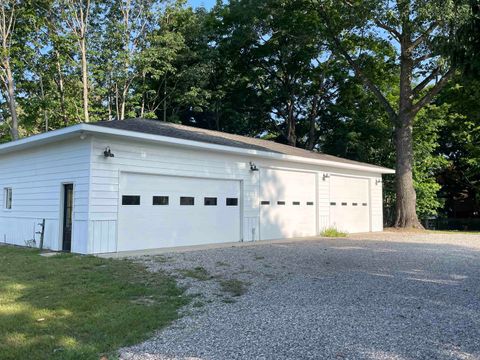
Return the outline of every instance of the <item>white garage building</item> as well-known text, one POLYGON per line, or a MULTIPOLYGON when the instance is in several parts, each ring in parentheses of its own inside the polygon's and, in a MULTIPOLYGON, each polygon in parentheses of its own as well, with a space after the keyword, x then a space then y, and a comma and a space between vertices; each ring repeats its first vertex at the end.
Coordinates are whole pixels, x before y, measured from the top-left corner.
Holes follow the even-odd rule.
POLYGON ((395 172, 390 169, 307 151, 268 141, 151 120, 134 119, 130 120, 82 124, 0 145, 0 189, 3 193, 0 215, 0 242, 20 245, 40 243, 41 223, 45 218, 44 247, 86 254, 94 254, 213 243, 264 240, 318 235, 324 228, 332 227, 349 232, 381 231, 383 227, 381 175, 395 172))

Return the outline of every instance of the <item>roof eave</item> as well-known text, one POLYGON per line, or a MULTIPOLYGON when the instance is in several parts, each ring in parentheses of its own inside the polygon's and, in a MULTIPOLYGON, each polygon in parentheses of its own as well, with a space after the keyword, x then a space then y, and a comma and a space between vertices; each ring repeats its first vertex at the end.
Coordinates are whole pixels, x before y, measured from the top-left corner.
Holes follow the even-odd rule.
POLYGON ((213 144, 202 142, 157 135, 126 130, 116 129, 86 124, 85 132, 89 132, 98 134, 119 136, 134 139, 156 142, 178 146, 193 148, 198 148, 215 151, 241 155, 248 155, 254 157, 296 162, 331 167, 363 171, 380 174, 395 174, 394 170, 375 166, 351 164, 326 160, 309 158, 259 150, 248 149, 222 145, 213 144))
POLYGON ((247 149, 201 142, 139 132, 97 126, 89 124, 78 124, 73 126, 37 135, 0 145, 0 154, 45 143, 56 141, 73 136, 77 133, 84 133, 117 136, 132 139, 162 143, 177 146, 215 151, 241 155, 248 155, 253 157, 289 161, 338 168, 362 171, 379 174, 394 174, 395 170, 381 167, 366 165, 344 163, 326 160, 309 158, 258 150, 247 149))

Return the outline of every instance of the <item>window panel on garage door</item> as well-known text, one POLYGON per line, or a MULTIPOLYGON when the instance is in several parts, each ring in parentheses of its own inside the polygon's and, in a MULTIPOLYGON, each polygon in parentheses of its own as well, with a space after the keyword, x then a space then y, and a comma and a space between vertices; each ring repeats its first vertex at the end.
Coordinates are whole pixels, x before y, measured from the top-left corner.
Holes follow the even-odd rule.
MULTIPOLYGON (((120 206, 119 211, 118 251, 123 251, 177 246, 240 241, 240 206, 227 206, 227 198, 240 200, 240 182, 235 180, 223 180, 125 173, 121 175, 120 194, 131 194, 140 195, 142 200, 139 206, 120 206), (216 205, 212 206, 214 199, 218 199, 216 205)), ((232 203, 231 199, 228 204, 232 203)))
POLYGON ((330 225, 340 230, 352 233, 357 232, 366 232, 370 231, 369 189, 369 180, 366 178, 358 178, 343 176, 330 176, 330 225))
POLYGON ((315 204, 316 194, 316 182, 314 173, 267 169, 261 169, 260 172, 260 221, 261 223, 260 234, 262 240, 306 236, 313 236, 316 232, 316 207, 308 204, 315 204))

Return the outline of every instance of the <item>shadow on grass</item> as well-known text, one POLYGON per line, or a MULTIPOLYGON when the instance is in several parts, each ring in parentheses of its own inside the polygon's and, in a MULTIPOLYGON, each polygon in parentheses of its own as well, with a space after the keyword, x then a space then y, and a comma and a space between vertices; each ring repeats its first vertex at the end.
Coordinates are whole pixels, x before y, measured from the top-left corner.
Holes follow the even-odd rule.
POLYGON ((140 265, 127 260, 102 259, 94 257, 65 254, 47 258, 39 256, 37 251, 13 247, 3 246, 0 249, 0 359, 98 359, 102 354, 111 355, 120 347, 134 344, 145 339, 158 329, 167 325, 176 318, 178 309, 188 301, 173 279, 161 273, 149 273, 140 265))

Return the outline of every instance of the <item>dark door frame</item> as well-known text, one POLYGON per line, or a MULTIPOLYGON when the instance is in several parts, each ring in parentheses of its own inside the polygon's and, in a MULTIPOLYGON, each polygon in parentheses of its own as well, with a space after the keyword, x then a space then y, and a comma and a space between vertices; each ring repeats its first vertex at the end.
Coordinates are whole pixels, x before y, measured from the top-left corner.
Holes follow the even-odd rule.
POLYGON ((62 183, 62 215, 61 230, 62 241, 61 245, 62 251, 69 252, 71 251, 72 232, 73 224, 74 202, 74 183, 62 183))

